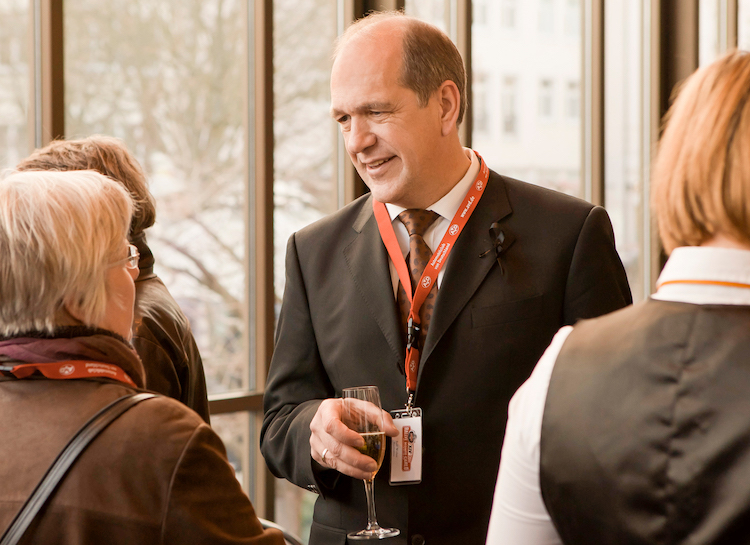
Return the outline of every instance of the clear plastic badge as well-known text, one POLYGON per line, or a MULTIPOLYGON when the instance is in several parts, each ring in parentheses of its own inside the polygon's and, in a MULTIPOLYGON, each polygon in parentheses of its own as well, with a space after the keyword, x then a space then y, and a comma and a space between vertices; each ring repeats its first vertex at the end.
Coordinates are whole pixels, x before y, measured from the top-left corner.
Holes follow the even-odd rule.
POLYGON ((420 408, 412 408, 410 411, 406 409, 391 411, 395 427, 399 430, 399 435, 393 438, 391 442, 391 462, 390 485, 404 485, 420 483, 422 474, 422 412, 420 408))

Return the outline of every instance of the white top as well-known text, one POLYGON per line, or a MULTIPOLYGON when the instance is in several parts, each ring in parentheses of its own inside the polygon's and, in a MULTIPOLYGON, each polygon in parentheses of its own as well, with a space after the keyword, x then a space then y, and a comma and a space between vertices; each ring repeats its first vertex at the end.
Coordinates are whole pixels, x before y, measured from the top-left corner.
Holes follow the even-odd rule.
MULTIPOLYGON (((472 149, 464 148, 467 157, 471 159, 471 164, 461 180, 444 196, 439 201, 426 208, 440 215, 428 229, 423 238, 433 253, 445 234, 453 218, 467 194, 479 171, 480 167, 479 161, 472 149)), ((409 234, 402 222, 398 219, 398 215, 406 209, 393 204, 386 203, 386 208, 392 221, 395 233, 404 257, 409 253, 409 234)), ((397 294, 399 279, 393 262, 389 259, 389 265, 395 297, 397 294)), ((445 265, 438 274, 437 284, 440 288, 445 270, 445 265)))
MULTIPOLYGON (((542 420, 550 378, 559 352, 573 328, 567 325, 558 332, 528 379, 519 389, 510 401, 509 416, 487 538, 487 545, 563 545, 546 509, 541 495, 539 470, 540 462, 540 440, 542 420)), ((657 292, 651 297, 658 300, 698 304, 723 304, 750 305, 750 251, 715 247, 681 247, 673 251, 657 282, 657 292), (687 283, 695 280, 742 284, 746 286, 687 283)))

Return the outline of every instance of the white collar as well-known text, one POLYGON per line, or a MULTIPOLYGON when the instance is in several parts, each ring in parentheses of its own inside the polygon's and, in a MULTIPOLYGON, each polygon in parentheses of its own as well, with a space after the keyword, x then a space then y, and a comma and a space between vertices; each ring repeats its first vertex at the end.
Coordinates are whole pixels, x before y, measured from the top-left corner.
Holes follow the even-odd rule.
POLYGON ((661 273, 657 282, 657 292, 651 297, 658 300, 704 304, 750 305, 750 251, 746 250, 714 247, 679 247, 674 250, 661 273), (726 284, 707 284, 699 282, 717 282, 726 284))
MULTIPOLYGON (((444 196, 435 203, 425 209, 433 211, 449 221, 454 217, 473 182, 478 174, 480 166, 479 161, 475 153, 470 148, 464 148, 464 152, 471 161, 471 164, 461 180, 444 196)), ((392 204, 386 202, 386 207, 393 222, 397 217, 405 208, 392 204)))

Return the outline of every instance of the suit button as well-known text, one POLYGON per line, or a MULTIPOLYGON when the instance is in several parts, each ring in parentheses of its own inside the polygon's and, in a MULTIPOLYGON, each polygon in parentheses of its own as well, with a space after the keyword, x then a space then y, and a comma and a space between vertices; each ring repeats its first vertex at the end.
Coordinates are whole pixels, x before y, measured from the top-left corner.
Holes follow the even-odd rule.
POLYGON ((416 534, 412 536, 411 541, 412 545, 425 545, 425 540, 423 536, 419 534, 416 534))

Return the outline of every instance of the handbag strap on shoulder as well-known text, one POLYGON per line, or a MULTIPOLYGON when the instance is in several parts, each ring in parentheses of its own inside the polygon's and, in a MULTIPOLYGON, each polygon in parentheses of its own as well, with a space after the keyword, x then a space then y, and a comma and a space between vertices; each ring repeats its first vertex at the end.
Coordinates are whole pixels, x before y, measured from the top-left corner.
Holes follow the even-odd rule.
POLYGON ((104 407, 86 422, 71 439, 47 471, 0 540, 0 545, 15 545, 19 542, 30 525, 52 495, 63 478, 79 456, 91 442, 95 438, 116 419, 138 403, 158 395, 150 393, 139 393, 121 397, 104 407))

